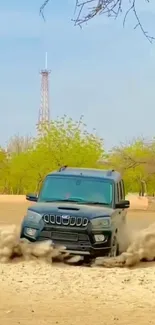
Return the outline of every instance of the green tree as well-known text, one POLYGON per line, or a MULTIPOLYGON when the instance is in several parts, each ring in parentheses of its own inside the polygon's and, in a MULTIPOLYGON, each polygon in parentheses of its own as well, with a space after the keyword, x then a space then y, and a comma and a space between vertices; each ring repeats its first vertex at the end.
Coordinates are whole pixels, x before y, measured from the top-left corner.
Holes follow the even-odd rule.
POLYGON ((20 154, 21 152, 25 152, 31 148, 33 141, 33 139, 31 137, 27 136, 20 136, 19 134, 14 136, 12 136, 7 145, 7 153, 11 155, 12 154, 20 154))
POLYGON ((116 169, 122 173, 125 181, 126 192, 146 192, 152 195, 155 191, 155 138, 149 143, 142 139, 135 139, 132 143, 114 148, 108 154, 104 150, 104 141, 94 133, 89 133, 86 126, 83 121, 83 117, 78 121, 73 121, 71 118, 63 117, 51 122, 50 126, 42 125, 39 135, 35 139, 31 140, 31 143, 22 150, 14 150, 8 153, 2 148, 0 148, 0 192, 11 194, 23 194, 27 192, 38 192, 41 184, 46 174, 64 165, 75 167, 85 167, 111 169, 116 169))
POLYGON ((7 152, 2 148, 0 148, 0 192, 3 193, 7 192, 9 180, 8 178, 9 170, 9 161, 7 156, 7 152))
POLYGON ((109 162, 116 168, 121 171, 123 175, 125 180, 126 188, 127 192, 145 192, 149 193, 152 192, 155 185, 155 142, 148 143, 143 139, 136 139, 132 144, 113 149, 110 156, 109 162))
POLYGON ((65 116, 55 121, 52 121, 50 127, 47 128, 43 126, 43 129, 40 137, 36 139, 36 146, 35 150, 31 152, 31 168, 35 169, 36 178, 38 174, 38 184, 40 184, 47 173, 64 165, 68 165, 72 167, 76 166, 79 167, 97 167, 97 160, 103 156, 104 156, 104 151, 103 140, 95 135, 86 131, 86 126, 83 122, 82 116, 79 121, 74 121, 70 118, 65 116))
POLYGON ((7 180, 8 180, 7 187, 7 192, 9 193, 20 194, 28 192, 26 191, 38 192, 41 184, 44 178, 47 173, 59 168, 61 166, 65 165, 81 167, 98 167, 97 161, 103 157, 104 157, 104 145, 103 140, 92 133, 87 132, 86 126, 83 122, 82 116, 79 121, 75 121, 65 116, 50 123, 50 127, 42 126, 42 130, 40 130, 40 134, 33 142, 31 146, 26 150, 13 153, 9 158, 7 180))

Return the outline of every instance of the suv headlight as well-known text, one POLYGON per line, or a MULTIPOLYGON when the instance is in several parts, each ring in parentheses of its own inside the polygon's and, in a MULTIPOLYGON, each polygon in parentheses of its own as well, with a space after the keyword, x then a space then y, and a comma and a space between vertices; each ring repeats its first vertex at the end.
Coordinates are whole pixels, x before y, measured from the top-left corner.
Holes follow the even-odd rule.
POLYGON ((28 227, 24 228, 24 230, 25 235, 27 235, 33 237, 36 235, 37 231, 37 230, 33 228, 29 228, 28 227))
POLYGON ((42 217, 39 213, 29 210, 27 210, 27 214, 25 218, 30 221, 35 222, 39 222, 42 217))
POLYGON ((105 228, 109 228, 111 224, 111 222, 110 218, 100 217, 102 218, 96 218, 91 220, 92 228, 96 230, 97 229, 105 228))

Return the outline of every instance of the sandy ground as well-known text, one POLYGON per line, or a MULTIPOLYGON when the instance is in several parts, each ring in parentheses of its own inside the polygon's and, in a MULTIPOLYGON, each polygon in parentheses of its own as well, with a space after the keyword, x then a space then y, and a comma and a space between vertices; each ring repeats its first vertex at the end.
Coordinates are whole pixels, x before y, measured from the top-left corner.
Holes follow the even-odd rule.
MULTIPOLYGON (((5 325, 10 324, 32 325, 57 324, 61 325, 66 324, 110 325, 114 324, 121 325, 137 324, 154 324, 155 311, 154 307, 155 303, 155 263, 142 263, 138 266, 131 269, 124 269, 115 268, 111 269, 92 267, 94 268, 79 267, 75 266, 53 265, 46 264, 42 262, 16 262, 18 261, 7 264, 0 264, 0 316, 1 324, 5 325)), ((12 203, 0 202, 0 226, 12 224, 19 224, 28 204, 20 202, 12 203)), ((128 223, 129 231, 132 229, 143 229, 155 221, 155 212, 132 212, 130 211, 128 215, 128 223)))

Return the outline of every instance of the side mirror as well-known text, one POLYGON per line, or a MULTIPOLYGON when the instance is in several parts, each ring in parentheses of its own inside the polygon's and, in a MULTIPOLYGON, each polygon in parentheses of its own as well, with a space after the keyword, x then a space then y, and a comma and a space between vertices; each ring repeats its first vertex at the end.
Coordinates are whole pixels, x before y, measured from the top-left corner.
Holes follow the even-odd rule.
POLYGON ((30 201, 37 202, 38 198, 37 195, 33 194, 29 193, 31 194, 27 194, 26 196, 26 200, 30 201))
POLYGON ((115 207, 119 209, 125 209, 130 207, 130 201, 126 200, 122 201, 118 203, 116 203, 115 207))

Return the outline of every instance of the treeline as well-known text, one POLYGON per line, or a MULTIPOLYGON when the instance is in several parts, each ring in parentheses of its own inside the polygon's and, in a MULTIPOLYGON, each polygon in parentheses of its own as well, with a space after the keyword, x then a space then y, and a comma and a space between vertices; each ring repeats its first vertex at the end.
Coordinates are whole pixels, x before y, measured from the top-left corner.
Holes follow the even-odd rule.
POLYGON ((14 136, 9 142, 7 150, 0 148, 0 194, 24 194, 28 192, 38 192, 41 184, 46 174, 64 165, 80 167, 107 168, 111 168, 120 170, 126 180, 126 192, 141 192, 145 191, 149 194, 154 194, 155 188, 155 139, 148 143, 143 139, 137 139, 131 144, 114 148, 109 152, 105 152, 104 147, 104 140, 93 133, 88 132, 82 118, 76 122, 65 116, 64 117, 52 122, 48 129, 44 124, 38 136, 33 139, 26 137, 14 136))

